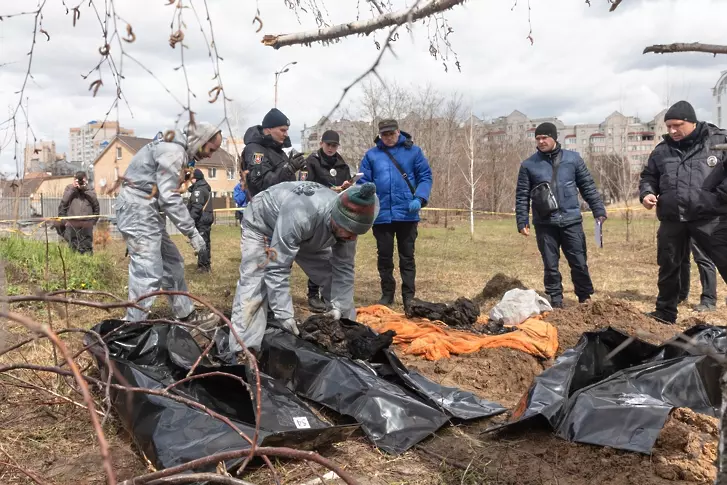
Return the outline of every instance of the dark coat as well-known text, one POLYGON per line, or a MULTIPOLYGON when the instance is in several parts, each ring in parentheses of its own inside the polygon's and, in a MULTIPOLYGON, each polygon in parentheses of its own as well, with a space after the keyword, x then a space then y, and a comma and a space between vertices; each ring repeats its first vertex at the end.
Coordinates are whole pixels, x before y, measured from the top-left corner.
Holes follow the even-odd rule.
POLYGON ((727 152, 714 150, 713 145, 727 143, 727 131, 705 122, 699 122, 692 135, 679 142, 675 142, 667 135, 653 150, 641 174, 640 185, 640 197, 642 201, 647 194, 658 195, 656 210, 658 220, 682 222, 709 219, 719 215, 727 214, 727 171, 725 164, 727 152))
POLYGON ((308 156, 305 167, 300 173, 299 180, 305 180, 318 183, 327 187, 339 187, 346 181, 351 179, 351 175, 350 168, 340 154, 336 153, 335 157, 331 160, 323 154, 321 149, 308 156))
POLYGON ((207 181, 203 179, 195 182, 189 189, 191 195, 188 201, 188 208, 191 218, 195 221, 195 225, 198 230, 202 229, 209 229, 214 221, 213 205, 211 201, 212 193, 211 188, 207 181))
POLYGON ((262 127, 258 125, 249 128, 244 136, 245 147, 242 153, 242 170, 249 170, 247 177, 247 187, 251 197, 276 184, 283 182, 296 180, 296 172, 289 163, 289 156, 282 150, 291 146, 289 138, 282 144, 278 143, 269 135, 263 135, 262 127))
MULTIPOLYGON (((99 202, 94 190, 90 188, 82 189, 76 187, 70 183, 65 189, 62 199, 59 205, 58 214, 59 217, 72 217, 92 215, 98 216, 100 212, 99 202)), ((87 219, 79 219, 62 221, 61 226, 78 227, 91 227, 96 224, 99 218, 91 218, 87 219)))
MULTIPOLYGON (((557 176, 556 191, 559 209, 544 219, 533 210, 533 224, 552 225, 564 227, 583 221, 578 196, 579 191, 584 200, 588 203, 594 217, 606 217, 606 211, 593 179, 582 158, 577 152, 563 149, 558 144, 558 149, 562 154, 557 176)), ((531 190, 537 185, 543 182, 551 182, 553 174, 553 158, 557 153, 557 149, 550 153, 543 153, 538 150, 534 155, 522 162, 519 172, 516 191, 516 217, 518 231, 529 225, 530 199, 531 190)))

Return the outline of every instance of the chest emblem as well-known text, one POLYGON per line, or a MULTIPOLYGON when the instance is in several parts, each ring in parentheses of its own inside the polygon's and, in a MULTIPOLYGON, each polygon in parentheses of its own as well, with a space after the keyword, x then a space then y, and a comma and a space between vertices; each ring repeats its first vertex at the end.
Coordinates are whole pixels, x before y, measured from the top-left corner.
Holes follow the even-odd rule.
POLYGON ((709 156, 707 159, 707 165, 710 167, 715 167, 717 164, 718 160, 716 156, 709 156))
POLYGON ((335 168, 331 168, 329 172, 332 177, 335 177, 337 174, 337 172, 335 168))

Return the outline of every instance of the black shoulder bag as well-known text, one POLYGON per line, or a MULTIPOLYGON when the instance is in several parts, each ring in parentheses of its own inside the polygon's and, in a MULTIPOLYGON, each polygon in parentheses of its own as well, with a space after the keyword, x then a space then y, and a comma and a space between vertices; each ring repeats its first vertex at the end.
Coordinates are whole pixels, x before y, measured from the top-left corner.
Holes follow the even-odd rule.
POLYGON ((407 173, 404 171, 395 158, 388 150, 389 149, 384 148, 383 150, 387 155, 390 159, 393 164, 399 172, 407 184, 413 196, 415 194, 416 190, 409 179, 407 173))
POLYGON ((530 195, 533 211, 537 212, 541 218, 548 218, 553 213, 560 209, 557 198, 557 175, 563 152, 559 152, 553 161, 553 173, 551 182, 542 182, 538 184, 530 191, 530 195))

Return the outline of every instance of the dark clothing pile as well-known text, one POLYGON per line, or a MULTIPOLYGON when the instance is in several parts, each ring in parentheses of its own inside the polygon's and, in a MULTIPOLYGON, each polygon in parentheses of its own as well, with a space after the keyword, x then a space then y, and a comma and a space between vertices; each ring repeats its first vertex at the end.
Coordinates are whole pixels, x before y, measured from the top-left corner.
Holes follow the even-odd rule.
POLYGON ((381 334, 375 334, 370 328, 356 322, 344 319, 337 320, 327 315, 313 315, 300 325, 301 335, 303 339, 320 345, 330 352, 356 360, 357 359, 368 361, 381 350, 389 347, 393 342, 393 338, 396 334, 392 331, 388 331, 381 334))
POLYGON ((689 256, 692 242, 702 249, 706 258, 711 259, 722 277, 727 280, 727 217, 727 176, 725 162, 727 152, 713 149, 715 145, 727 143, 727 132, 709 123, 698 122, 692 134, 677 142, 667 135, 655 148, 641 174, 640 187, 640 197, 642 201, 649 193, 658 196, 656 207, 657 217, 661 222, 657 235, 657 261, 659 266, 658 295, 656 306, 656 316, 667 322, 675 322, 681 286, 680 279, 682 265, 689 256))
MULTIPOLYGON (((87 187, 79 187, 69 184, 65 189, 58 211, 58 217, 98 216, 100 212, 99 202, 94 190, 87 187)), ((85 219, 73 219, 65 221, 61 221, 57 229, 59 234, 67 241, 71 249, 82 254, 93 254, 93 227, 98 221, 97 217, 85 219)))
POLYGON ((480 315, 480 308, 470 300, 461 296, 450 305, 443 303, 434 303, 421 300, 417 298, 412 299, 407 309, 406 315, 408 318, 417 317, 441 321, 451 327, 463 329, 471 329, 480 315))
POLYGON ((350 168, 341 155, 337 152, 332 158, 325 154, 322 149, 320 149, 308 156, 305 162, 305 167, 300 173, 299 180, 305 180, 319 183, 327 187, 339 187, 346 181, 351 179, 351 175, 350 168))
POLYGON ((214 217, 213 206, 211 202, 212 196, 211 187, 205 179, 195 180, 195 183, 188 189, 191 194, 188 203, 188 208, 191 218, 194 220, 196 228, 206 243, 206 251, 201 251, 198 255, 198 269, 207 271, 211 268, 211 227, 214 221, 214 217))
POLYGON ((269 135, 264 135, 262 126, 258 125, 249 128, 244 136, 245 147, 242 153, 242 170, 249 170, 247 177, 247 188, 251 197, 276 184, 283 182, 296 180, 296 171, 289 163, 290 159, 283 149, 291 147, 291 141, 287 136, 284 143, 278 143, 269 135))

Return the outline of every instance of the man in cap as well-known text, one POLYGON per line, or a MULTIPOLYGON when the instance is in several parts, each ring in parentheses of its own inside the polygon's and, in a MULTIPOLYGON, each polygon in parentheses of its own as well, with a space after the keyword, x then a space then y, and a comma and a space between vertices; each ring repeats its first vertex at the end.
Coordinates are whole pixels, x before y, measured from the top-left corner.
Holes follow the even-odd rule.
POLYGON ((203 272, 209 272, 211 269, 211 242, 210 237, 211 231, 211 227, 214 221, 214 216, 213 207, 211 203, 212 195, 211 187, 205 179, 202 171, 198 167, 193 171, 192 184, 189 189, 191 195, 188 201, 188 209, 191 217, 195 223, 195 227, 204 240, 206 245, 206 251, 203 251, 198 254, 198 271, 203 272))
POLYGON ((393 275, 394 265, 393 259, 394 241, 396 237, 399 256, 399 263, 402 286, 401 290, 404 307, 408 310, 410 302, 415 296, 415 285, 416 269, 414 253, 420 209, 428 203, 432 186, 432 174, 428 161, 420 147, 414 145, 410 134, 400 131, 397 120, 389 119, 379 122, 379 134, 374 140, 375 146, 366 152, 360 165, 360 171, 364 174, 360 183, 373 182, 376 186, 377 194, 381 202, 381 211, 374 224, 373 233, 376 239, 378 256, 377 264, 380 277, 382 294, 379 304, 391 305, 394 301, 396 283, 393 275))
MULTIPOLYGON (((268 319, 268 311, 278 326, 297 335, 298 331, 290 289, 290 277, 293 261, 297 263, 314 283, 321 286, 324 299, 329 302, 328 313, 336 319, 355 317, 353 297, 354 283, 354 263, 357 237, 370 229, 378 211, 378 201, 373 183, 353 187, 339 194, 317 183, 297 181, 280 183, 262 192, 252 200, 244 212, 242 227, 242 258, 231 319, 234 328, 248 348, 259 350, 268 319)), ((242 350, 232 334, 230 340, 230 351, 238 352, 242 350)))
MULTIPOLYGON (((171 132, 163 139, 157 139, 142 148, 132 159, 122 179, 123 184, 115 205, 118 229, 125 240, 130 258, 128 288, 130 300, 135 300, 142 295, 162 289, 173 291, 188 291, 184 276, 184 260, 165 229, 167 217, 188 240, 197 255, 207 250, 206 244, 182 199, 182 182, 189 176, 188 169, 198 160, 209 157, 220 148, 222 138, 220 129, 208 123, 190 124, 183 132, 171 132)), ((170 296, 170 302, 174 316, 184 322, 205 328, 216 325, 220 318, 208 312, 196 311, 192 300, 185 296, 170 296)), ((155 298, 147 298, 137 304, 144 309, 128 308, 125 319, 129 321, 145 320, 155 298)))
MULTIPOLYGON (((349 167, 338 151, 340 144, 339 134, 333 130, 327 130, 322 136, 319 150, 309 155, 305 162, 305 167, 300 171, 299 180, 319 183, 339 193, 350 186, 351 172, 349 167)), ((320 297, 320 287, 308 279, 308 304, 311 311, 319 313, 325 311, 325 304, 320 297)))
POLYGON ((725 164, 725 151, 715 150, 715 145, 727 143, 727 131, 705 122, 698 121, 693 106, 686 101, 679 101, 668 109, 664 118, 668 132, 652 152, 641 174, 640 185, 640 199, 645 208, 650 210, 656 207, 656 214, 660 224, 657 234, 657 262, 659 266, 658 293, 655 311, 650 316, 664 323, 675 323, 680 289, 680 268, 690 249, 690 238, 703 250, 707 258, 711 259, 723 278, 727 277, 727 170, 725 164))
POLYGON ((570 266, 575 293, 580 303, 587 301, 594 291, 587 263, 587 249, 578 194, 587 202, 596 220, 602 224, 606 218, 606 211, 592 177, 583 160, 577 152, 563 149, 557 141, 557 127, 552 123, 547 122, 539 125, 535 132, 537 147, 536 153, 521 163, 516 190, 516 218, 518 231, 525 236, 530 236, 529 212, 532 204, 532 221, 535 228, 537 244, 544 264, 544 287, 553 308, 563 308, 563 290, 559 264, 561 248, 570 266))
POLYGON ((251 197, 268 188, 280 182, 296 180, 296 173, 304 166, 305 158, 303 154, 291 152, 290 158, 282 148, 291 148, 291 142, 288 136, 290 121, 280 110, 273 108, 265 116, 261 125, 252 126, 246 132, 244 136, 245 147, 242 153, 242 171, 249 171, 247 178, 247 187, 251 197))

